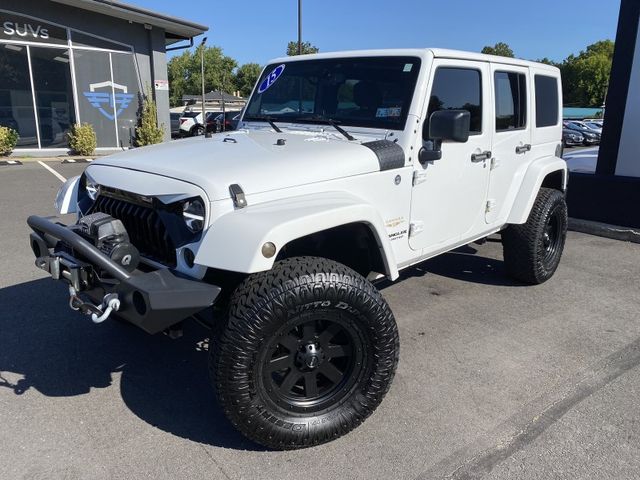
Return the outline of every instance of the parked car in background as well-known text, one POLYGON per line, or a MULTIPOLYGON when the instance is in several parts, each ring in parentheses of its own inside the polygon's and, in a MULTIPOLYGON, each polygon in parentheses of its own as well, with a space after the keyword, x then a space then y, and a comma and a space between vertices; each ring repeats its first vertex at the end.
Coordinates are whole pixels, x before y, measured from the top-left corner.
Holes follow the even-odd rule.
MULTIPOLYGON (((200 135, 203 135, 205 131, 202 119, 202 111, 192 111, 190 112, 184 112, 182 117, 180 119, 180 135, 184 137, 188 137, 200 135)), ((206 112, 207 126, 207 131, 215 131, 210 129, 208 120, 222 113, 217 111, 215 112, 206 112)))
POLYGON ((564 128, 563 131, 563 135, 562 139, 565 147, 578 146, 583 145, 584 141, 584 137, 581 133, 575 130, 564 128))
POLYGON ((238 122, 241 116, 241 111, 226 111, 228 112, 218 114, 214 117, 212 114, 207 120, 207 131, 215 133, 221 131, 232 131, 237 129, 238 122), (222 127, 224 122, 224 128, 222 127))
POLYGON ((591 129, 584 126, 580 125, 581 122, 569 121, 568 122, 563 122, 564 129, 565 128, 576 131, 582 134, 584 138, 583 145, 595 145, 600 143, 601 134, 591 129))
POLYGON ((181 113, 174 112, 170 112, 170 120, 171 138, 175 138, 180 136, 180 119, 182 115, 181 113))
POLYGON ((582 122, 588 127, 599 133, 601 133, 602 132, 603 124, 597 122, 587 121, 582 122))

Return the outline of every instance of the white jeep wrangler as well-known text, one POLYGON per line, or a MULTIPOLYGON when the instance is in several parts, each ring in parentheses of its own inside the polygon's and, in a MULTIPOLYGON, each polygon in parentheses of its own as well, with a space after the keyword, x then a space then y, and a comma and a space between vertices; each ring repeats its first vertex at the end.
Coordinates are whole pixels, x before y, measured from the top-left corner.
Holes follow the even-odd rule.
POLYGON ((557 268, 564 247, 567 225, 566 191, 567 169, 562 157, 561 84, 558 68, 526 61, 439 49, 410 49, 336 53, 276 59, 266 67, 248 103, 238 131, 133 150, 97 161, 61 188, 56 201, 60 213, 78 213, 77 223, 68 227, 34 215, 28 219, 36 265, 70 286, 71 306, 100 323, 112 313, 152 333, 161 332, 194 315, 210 318, 213 328, 210 350, 210 376, 225 414, 244 435, 268 447, 282 449, 312 446, 335 439, 359 425, 375 410, 390 387, 399 357, 399 337, 393 313, 371 281, 398 278, 401 269, 500 231, 507 273, 520 282, 536 285, 549 279, 557 268))

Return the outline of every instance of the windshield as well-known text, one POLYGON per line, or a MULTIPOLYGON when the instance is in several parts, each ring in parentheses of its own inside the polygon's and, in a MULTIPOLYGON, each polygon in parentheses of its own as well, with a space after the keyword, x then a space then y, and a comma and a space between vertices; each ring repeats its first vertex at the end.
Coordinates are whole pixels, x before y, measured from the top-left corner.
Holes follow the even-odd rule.
POLYGON ((329 120, 341 125, 400 130, 404 127, 420 68, 420 59, 415 57, 364 57, 309 60, 270 65, 265 70, 247 107, 244 121, 267 116, 271 121, 312 123, 329 120))

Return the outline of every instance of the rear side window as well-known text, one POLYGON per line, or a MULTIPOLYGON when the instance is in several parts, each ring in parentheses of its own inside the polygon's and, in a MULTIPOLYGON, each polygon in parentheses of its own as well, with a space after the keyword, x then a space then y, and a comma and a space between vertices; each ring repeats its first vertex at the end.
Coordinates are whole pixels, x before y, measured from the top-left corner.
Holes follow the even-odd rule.
POLYGON ((436 71, 428 109, 427 120, 433 112, 441 110, 467 110, 471 113, 470 134, 478 134, 482 132, 482 104, 481 81, 481 72, 474 69, 440 67, 436 71))
POLYGON ((513 72, 502 72, 498 71, 494 73, 495 93, 495 99, 496 131, 498 132, 525 128, 527 121, 527 106, 526 75, 513 72))
POLYGON ((558 82, 557 78, 543 75, 535 75, 536 112, 536 128, 554 126, 558 124, 559 114, 558 82))

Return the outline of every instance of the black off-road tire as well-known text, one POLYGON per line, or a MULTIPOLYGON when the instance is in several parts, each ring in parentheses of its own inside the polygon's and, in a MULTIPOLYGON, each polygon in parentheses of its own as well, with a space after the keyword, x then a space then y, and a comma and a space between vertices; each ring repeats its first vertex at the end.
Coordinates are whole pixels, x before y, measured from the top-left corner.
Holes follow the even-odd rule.
POLYGON ((220 405, 234 426, 253 441, 273 449, 291 449, 308 447, 324 443, 346 434, 364 421, 378 406, 389 389, 397 366, 399 351, 398 329, 391 310, 376 288, 360 275, 343 265, 326 259, 311 257, 296 257, 277 262, 271 271, 250 275, 236 290, 231 300, 228 320, 220 335, 212 339, 209 368, 220 405), (299 375, 303 376, 294 384, 299 375))
POLYGON ((541 284, 553 276, 559 264, 564 247, 568 223, 567 208, 564 194, 560 191, 548 188, 541 188, 526 223, 510 225, 502 233, 503 253, 506 270, 508 275, 515 279, 528 284, 541 284))

